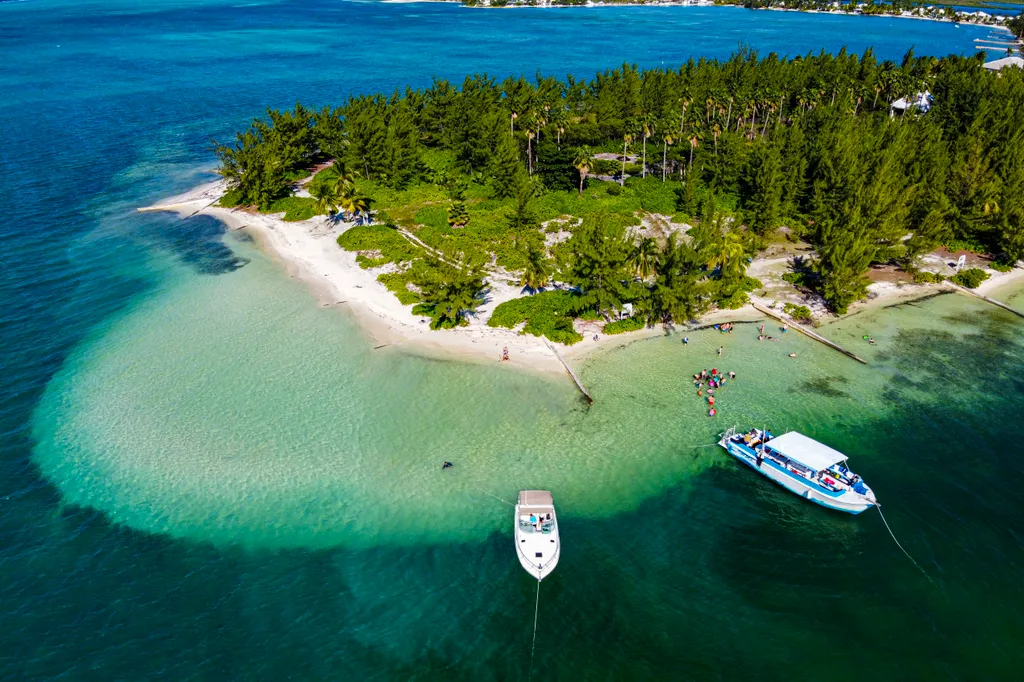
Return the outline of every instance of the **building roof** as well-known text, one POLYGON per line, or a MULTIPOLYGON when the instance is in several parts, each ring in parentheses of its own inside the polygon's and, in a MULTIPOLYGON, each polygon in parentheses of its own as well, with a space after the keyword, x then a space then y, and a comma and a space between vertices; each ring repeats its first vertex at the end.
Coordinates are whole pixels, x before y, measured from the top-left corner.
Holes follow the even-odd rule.
POLYGON ((986 63, 983 65, 987 70, 998 71, 1004 68, 1015 66, 1019 68, 1024 68, 1024 58, 1015 56, 1009 56, 986 63))
POLYGON ((820 471, 826 469, 833 464, 847 460, 845 455, 827 446, 797 432, 790 432, 769 440, 767 446, 783 455, 816 471, 820 471))

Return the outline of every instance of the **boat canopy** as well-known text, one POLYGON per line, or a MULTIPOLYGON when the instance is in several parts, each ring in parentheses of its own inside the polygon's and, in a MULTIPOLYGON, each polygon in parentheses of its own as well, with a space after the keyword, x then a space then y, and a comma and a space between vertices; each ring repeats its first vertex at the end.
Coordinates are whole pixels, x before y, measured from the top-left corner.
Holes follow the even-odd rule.
POLYGON ((766 446, 790 459, 802 464, 816 471, 822 471, 834 464, 848 460, 845 455, 817 441, 797 432, 790 432, 774 438, 767 442, 766 446))
POLYGON ((529 490, 525 491, 521 491, 519 497, 519 504, 523 506, 553 506, 553 499, 550 491, 529 490))

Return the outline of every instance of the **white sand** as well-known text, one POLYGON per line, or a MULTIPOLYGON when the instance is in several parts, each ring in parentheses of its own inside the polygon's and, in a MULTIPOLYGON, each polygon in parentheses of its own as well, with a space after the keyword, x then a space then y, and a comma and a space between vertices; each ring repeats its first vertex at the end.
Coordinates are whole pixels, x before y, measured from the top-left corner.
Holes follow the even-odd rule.
MULTIPOLYGON (((667 333, 662 326, 611 336, 600 333, 600 324, 577 321, 576 326, 585 339, 571 348, 509 329, 487 327, 486 322, 498 304, 523 295, 508 273, 492 273, 488 278, 489 289, 486 299, 466 327, 450 330, 430 330, 428 318, 412 315, 412 306, 404 305, 375 278, 385 269, 365 270, 356 263, 356 255, 337 246, 337 236, 354 225, 350 223, 332 223, 321 217, 299 222, 285 222, 278 216, 212 206, 225 192, 225 182, 217 180, 139 211, 173 211, 185 217, 201 213, 220 219, 230 231, 244 229, 281 261, 291 275, 306 281, 326 305, 341 305, 351 311, 379 345, 397 346, 410 353, 478 362, 499 362, 503 347, 508 346, 510 361, 504 364, 540 372, 565 372, 552 347, 567 360, 576 360, 600 348, 621 345, 667 333)), ((941 290, 938 285, 900 284, 881 282, 870 285, 868 301, 853 304, 851 312, 900 300, 923 297, 941 290)), ((751 305, 737 310, 721 310, 705 315, 700 324, 763 318, 751 305)), ((989 271, 990 277, 976 291, 982 294, 1024 278, 1024 269, 1017 268, 1007 274, 989 271)), ((789 257, 756 259, 747 273, 764 279, 784 266, 789 257)), ((775 286, 764 300, 753 293, 752 299, 766 306, 773 300, 811 304, 789 285, 790 292, 775 286)), ((810 305, 816 316, 826 314, 822 305, 810 305)))

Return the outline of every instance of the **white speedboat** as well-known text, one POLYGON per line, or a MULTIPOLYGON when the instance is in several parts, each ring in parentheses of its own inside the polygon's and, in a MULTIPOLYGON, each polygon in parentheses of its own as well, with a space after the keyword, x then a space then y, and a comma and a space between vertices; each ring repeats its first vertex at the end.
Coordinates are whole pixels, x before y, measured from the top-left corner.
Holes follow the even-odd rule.
POLYGON ((794 493, 822 506, 856 515, 877 504, 874 493, 859 476, 847 468, 845 455, 800 433, 790 432, 773 438, 771 432, 753 429, 746 433, 737 433, 734 427, 722 435, 719 444, 737 459, 794 493))
POLYGON ((558 528, 552 496, 549 491, 528 490, 520 491, 515 510, 515 540, 517 555, 521 564, 525 570, 540 581, 554 570, 559 559, 560 547, 558 528))

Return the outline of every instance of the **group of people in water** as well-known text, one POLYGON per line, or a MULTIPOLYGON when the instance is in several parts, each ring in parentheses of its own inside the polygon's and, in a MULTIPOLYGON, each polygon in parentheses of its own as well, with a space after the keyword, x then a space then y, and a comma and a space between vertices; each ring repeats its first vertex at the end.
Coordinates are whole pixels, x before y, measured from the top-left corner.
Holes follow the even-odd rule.
POLYGON ((727 372, 721 371, 713 367, 710 371, 706 369, 702 369, 700 373, 693 374, 694 384, 697 389, 697 396, 700 398, 705 398, 705 383, 707 384, 706 393, 706 400, 709 406, 709 416, 716 416, 717 412, 715 405, 715 391, 722 388, 728 381, 736 379, 736 373, 731 371, 727 372))

